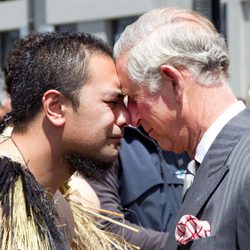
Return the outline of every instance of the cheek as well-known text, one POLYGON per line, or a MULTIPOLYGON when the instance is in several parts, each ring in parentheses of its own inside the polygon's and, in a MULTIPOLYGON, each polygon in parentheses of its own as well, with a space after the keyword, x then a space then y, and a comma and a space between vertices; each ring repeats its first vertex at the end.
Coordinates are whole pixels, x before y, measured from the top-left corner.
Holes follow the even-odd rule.
MULTIPOLYGON (((106 113, 103 109, 103 111, 100 115, 96 120, 97 125, 101 131, 105 131, 106 133, 113 128, 114 124, 115 124, 116 116, 115 112, 111 111, 112 110, 107 110, 106 113)), ((98 131, 97 132, 98 134, 98 131)))
POLYGON ((153 106, 146 104, 148 103, 144 103, 140 104, 140 102, 137 106, 138 112, 144 116, 149 115, 147 116, 151 116, 148 114, 151 114, 153 109, 153 106))
POLYGON ((115 113, 109 106, 103 105, 102 106, 98 106, 92 113, 91 109, 89 113, 91 117, 91 119, 93 122, 94 123, 98 123, 102 126, 105 126, 105 123, 108 127, 108 125, 114 123, 115 119, 115 113))
POLYGON ((88 111, 90 112, 85 112, 84 117, 83 116, 81 120, 82 124, 78 123, 78 129, 85 130, 89 137, 105 137, 105 136, 111 128, 113 125, 115 120, 115 116, 113 112, 108 108, 103 107, 100 109, 101 108, 97 108, 90 110, 88 111))
POLYGON ((138 105, 134 102, 129 100, 127 104, 127 108, 130 114, 137 113, 138 113, 139 109, 138 111, 138 105))
POLYGON ((159 119, 158 115, 159 117, 159 109, 155 106, 153 105, 155 104, 141 104, 143 105, 138 105, 138 109, 142 117, 145 121, 156 120, 156 119, 158 120, 159 119))

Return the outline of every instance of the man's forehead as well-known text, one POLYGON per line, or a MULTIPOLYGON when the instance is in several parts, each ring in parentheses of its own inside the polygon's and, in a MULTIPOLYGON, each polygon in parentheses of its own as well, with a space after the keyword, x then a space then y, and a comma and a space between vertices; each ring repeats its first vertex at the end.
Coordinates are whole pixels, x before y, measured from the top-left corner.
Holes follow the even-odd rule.
POLYGON ((130 96, 134 96, 138 94, 140 90, 138 87, 131 87, 134 86, 134 85, 137 86, 134 84, 130 87, 126 86, 122 86, 122 93, 125 95, 130 96))
POLYGON ((126 54, 127 55, 122 55, 116 58, 115 60, 115 64, 118 76, 120 79, 120 77, 125 78, 127 75, 127 67, 128 59, 128 55, 126 54))
POLYGON ((122 91, 125 95, 135 95, 139 90, 140 89, 138 84, 134 83, 129 77, 128 73, 127 72, 128 54, 127 54, 117 57, 115 63, 116 63, 116 67, 119 80, 121 85, 122 91))
POLYGON ((135 95, 139 93, 141 89, 140 85, 134 82, 130 79, 127 77, 119 79, 120 81, 121 87, 123 94, 130 96, 131 95, 135 95))

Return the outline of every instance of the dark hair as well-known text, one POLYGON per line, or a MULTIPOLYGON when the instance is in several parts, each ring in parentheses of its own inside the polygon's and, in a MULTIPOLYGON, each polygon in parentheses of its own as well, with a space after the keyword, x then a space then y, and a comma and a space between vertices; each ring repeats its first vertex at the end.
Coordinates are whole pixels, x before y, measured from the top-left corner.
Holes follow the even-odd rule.
POLYGON ((78 93, 85 82, 89 79, 88 72, 88 66, 89 60, 92 54, 98 54, 112 57, 113 52, 111 48, 101 40, 88 33, 59 33, 53 32, 51 33, 42 33, 32 34, 16 42, 9 55, 6 70, 6 80, 12 103, 11 121, 15 127, 20 130, 25 129, 26 125, 35 118, 42 106, 42 97, 45 92, 50 89, 54 89, 59 91, 72 102, 73 106, 76 110, 79 105, 78 93))

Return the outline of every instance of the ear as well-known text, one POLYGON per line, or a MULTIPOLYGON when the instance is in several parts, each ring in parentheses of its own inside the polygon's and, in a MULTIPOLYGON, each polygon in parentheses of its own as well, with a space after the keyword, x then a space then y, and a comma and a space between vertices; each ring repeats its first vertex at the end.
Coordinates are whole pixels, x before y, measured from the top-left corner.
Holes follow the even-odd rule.
POLYGON ((177 102, 182 102, 182 98, 185 82, 181 73, 179 70, 169 65, 162 65, 161 68, 161 72, 163 76, 166 80, 171 82, 176 98, 177 102))
POLYGON ((65 98, 59 91, 51 89, 45 92, 42 99, 43 107, 45 113, 47 117, 54 126, 63 126, 65 123, 65 98))

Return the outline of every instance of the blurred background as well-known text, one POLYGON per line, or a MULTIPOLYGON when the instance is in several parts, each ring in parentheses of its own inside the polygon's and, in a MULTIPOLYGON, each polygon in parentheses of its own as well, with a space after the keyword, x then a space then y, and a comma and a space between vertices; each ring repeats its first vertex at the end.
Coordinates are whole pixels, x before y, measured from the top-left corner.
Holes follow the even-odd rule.
POLYGON ((60 32, 67 31, 81 31, 93 33, 105 40, 112 46, 116 39, 126 26, 136 20, 138 16, 154 8, 173 6, 177 6, 196 10, 204 14, 212 20, 217 28, 223 35, 226 39, 231 60, 230 77, 230 85, 237 97, 249 100, 250 78, 250 50, 248 47, 250 43, 250 0, 0 0, 0 68, 4 67, 8 53, 12 45, 15 40, 32 32, 56 31, 60 32))

